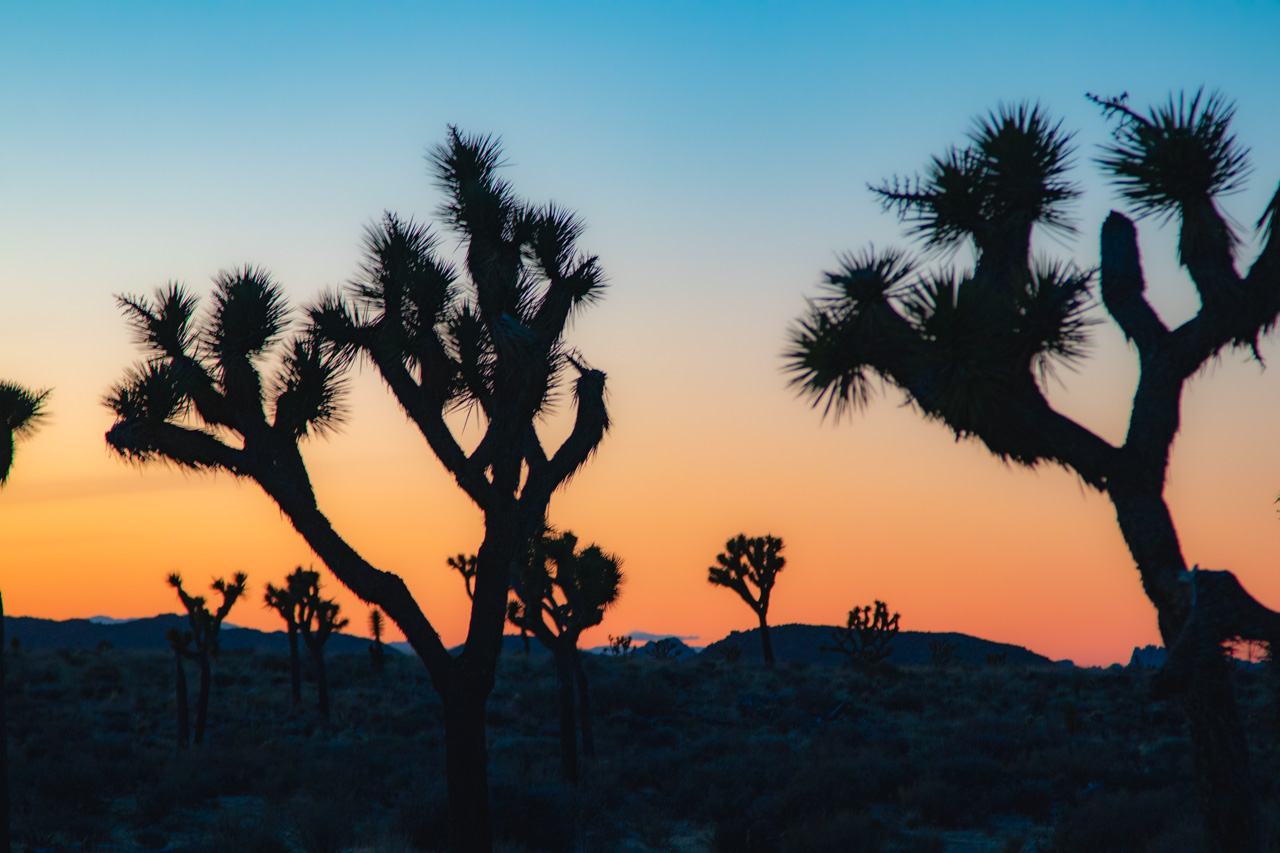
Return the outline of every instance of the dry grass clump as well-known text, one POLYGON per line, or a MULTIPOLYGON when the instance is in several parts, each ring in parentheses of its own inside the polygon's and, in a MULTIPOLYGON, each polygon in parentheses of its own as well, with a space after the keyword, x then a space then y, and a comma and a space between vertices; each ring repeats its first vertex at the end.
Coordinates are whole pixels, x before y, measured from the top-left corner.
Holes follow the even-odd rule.
MULTIPOLYGON (((599 758, 584 763, 578 789, 559 785, 555 681, 549 660, 516 656, 503 660, 489 712, 495 837, 503 853, 594 851, 745 853, 945 851, 1186 851, 1201 844, 1188 750, 1179 713, 1148 698, 1146 673, 1057 669, 787 665, 765 668, 732 661, 590 658, 599 758)), ((165 654, 106 650, 10 651, 8 681, 15 831, 19 850, 240 850, 252 853, 404 853, 442 849, 446 823, 441 710, 417 661, 393 655, 377 676, 365 656, 336 656, 331 663, 332 723, 320 720, 309 683, 300 709, 290 703, 287 662, 274 654, 226 654, 218 663, 205 746, 177 750, 170 662, 165 654)), ((1237 678, 1255 749, 1255 770, 1270 826, 1280 830, 1280 725, 1274 709, 1275 684, 1263 672, 1241 671, 1237 678)))

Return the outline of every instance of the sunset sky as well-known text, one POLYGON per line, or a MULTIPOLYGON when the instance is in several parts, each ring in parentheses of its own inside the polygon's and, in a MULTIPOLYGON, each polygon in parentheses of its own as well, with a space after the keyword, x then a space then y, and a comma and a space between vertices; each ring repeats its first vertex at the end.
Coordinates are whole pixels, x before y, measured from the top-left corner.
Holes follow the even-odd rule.
MULTIPOLYGON (((996 105, 1035 99, 1076 134, 1077 238, 1040 244, 1044 253, 1096 265, 1098 227, 1118 201, 1091 161, 1111 128, 1084 93, 1129 94, 1141 109, 1181 89, 1216 88, 1238 102, 1235 129, 1255 168, 1248 188, 1224 203, 1245 234, 1244 269, 1258 249, 1251 228, 1280 179, 1280 4, 1212 3, 947 3, 97 3, 4 2, 0 20, 0 378, 52 390, 49 422, 21 447, 0 503, 0 586, 9 615, 146 617, 179 608, 163 577, 177 570, 195 587, 243 569, 253 590, 229 621, 272 631, 281 623, 261 606, 261 586, 317 559, 254 483, 122 463, 102 441, 112 419, 100 398, 138 356, 113 298, 182 280, 204 295, 218 270, 250 262, 268 268, 299 306, 356 275, 362 230, 387 210, 429 221, 440 200, 422 156, 449 126, 502 136, 510 180, 528 200, 564 203, 588 224, 581 246, 599 256, 611 283, 603 302, 578 316, 570 339, 607 377, 614 428, 589 466, 551 501, 550 521, 624 558, 625 594, 588 643, 635 630, 697 637, 700 645, 755 622, 733 593, 707 585, 706 569, 733 534, 782 536, 789 561, 775 592, 770 622, 837 623, 851 607, 883 598, 911 630, 961 631, 1089 665, 1126 661, 1133 646, 1158 642, 1155 620, 1106 501, 1062 469, 1013 469, 883 394, 853 419, 825 419, 788 388, 781 357, 789 328, 840 251, 908 243, 865 185, 917 171, 996 105)), ((445 556, 478 548, 482 522, 366 364, 354 378, 344 430, 305 449, 324 513, 373 565, 402 574, 449 644, 464 638, 467 599, 445 556)), ((1267 371, 1241 354, 1228 354, 1189 385, 1167 491, 1188 561, 1234 571, 1262 602, 1280 607, 1280 363, 1267 371)), ((1137 362, 1116 329, 1096 326, 1091 360, 1050 392, 1055 405, 1114 442, 1122 439, 1137 362)), ((1199 303, 1174 259, 1175 229, 1147 219, 1139 227, 1152 302, 1170 323, 1189 317, 1199 303)), ((326 572, 329 587, 360 627, 367 609, 326 572)), ((1275 335, 1261 354, 1280 362, 1275 335)))

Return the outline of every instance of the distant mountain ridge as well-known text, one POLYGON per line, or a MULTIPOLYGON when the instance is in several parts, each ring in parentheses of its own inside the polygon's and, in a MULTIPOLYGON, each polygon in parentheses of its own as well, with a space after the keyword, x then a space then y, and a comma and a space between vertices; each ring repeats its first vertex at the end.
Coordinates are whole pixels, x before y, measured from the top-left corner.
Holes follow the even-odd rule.
MULTIPOLYGON (((892 653, 888 659, 890 663, 901 665, 928 664, 933 656, 928 643, 939 640, 956 644, 955 663, 984 666, 988 655, 1004 655, 1005 664, 1024 666, 1056 666, 1054 661, 1020 646, 986 640, 957 632, 932 632, 900 631, 891 642, 892 653)), ((832 626, 789 624, 770 627, 770 637, 777 662, 792 662, 837 664, 843 662, 844 656, 838 652, 824 652, 821 647, 834 645, 832 626)), ((700 654, 705 657, 722 657, 727 645, 741 648, 741 661, 763 660, 759 628, 741 632, 733 632, 725 638, 707 646, 700 654)))
MULTIPOLYGON (((104 641, 119 649, 167 649, 165 634, 170 627, 188 630, 187 617, 177 614, 165 614, 149 618, 107 621, 107 617, 58 621, 31 617, 5 616, 5 637, 17 640, 23 648, 95 648, 104 641)), ((1060 664, 1020 646, 990 641, 957 632, 926 632, 902 631, 895 637, 890 662, 903 665, 925 664, 931 661, 930 641, 941 640, 956 643, 956 663, 984 665, 988 655, 1005 655, 1006 664, 1025 666, 1052 666, 1060 664)), ((822 651, 820 647, 833 645, 832 626, 797 624, 770 626, 776 661, 835 664, 843 662, 842 654, 822 651)), ((224 650, 254 649, 258 651, 284 653, 289 650, 286 631, 265 632, 249 628, 226 626, 219 637, 224 650)), ((759 629, 736 631, 700 650, 682 645, 681 660, 696 657, 715 659, 722 657, 726 646, 739 646, 742 661, 762 660, 759 629)), ((332 654, 366 653, 372 640, 343 633, 334 633, 325 649, 332 654)), ((510 657, 524 651, 519 634, 504 635, 502 654, 510 657)), ((535 658, 550 654, 536 640, 530 639, 530 652, 535 658)), ((386 643, 392 650, 412 655, 412 649, 404 642, 386 643)), ((606 652, 606 647, 583 650, 593 653, 606 652)))
MULTIPOLYGON (((172 627, 189 631, 188 617, 177 614, 163 614, 149 618, 104 622, 102 617, 58 621, 38 618, 5 616, 5 637, 11 641, 16 639, 22 648, 95 648, 105 642, 118 649, 142 649, 163 650, 169 648, 164 634, 172 627)), ((223 627, 219 639, 223 650, 253 649, 264 652, 288 653, 288 640, 286 631, 267 632, 229 625, 223 627)), ((334 633, 326 643, 326 652, 332 654, 365 653, 373 640, 343 633, 334 633)))

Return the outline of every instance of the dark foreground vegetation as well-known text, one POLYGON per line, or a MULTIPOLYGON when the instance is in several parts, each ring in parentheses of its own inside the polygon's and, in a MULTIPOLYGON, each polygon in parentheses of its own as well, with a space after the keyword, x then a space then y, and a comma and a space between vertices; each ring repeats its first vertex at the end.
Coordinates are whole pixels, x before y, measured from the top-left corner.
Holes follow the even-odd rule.
MULTIPOLYGON (((886 665, 860 670, 846 665, 781 663, 771 668, 706 653, 693 659, 584 656, 593 684, 598 758, 583 763, 577 788, 559 782, 557 680, 551 657, 503 656, 488 713, 495 840, 498 851, 716 851, 720 853, 827 851, 1190 851, 1203 847, 1184 717, 1173 705, 1150 701, 1150 670, 1085 670, 1069 667, 886 665)), ((227 652, 218 660, 205 744, 176 750, 172 659, 164 651, 6 649, 15 849, 393 853, 443 849, 447 824, 442 707, 417 659, 391 654, 379 676, 366 655, 335 655, 330 663, 331 723, 292 702, 287 653, 227 652)), ((1234 672, 1254 754, 1267 850, 1280 849, 1280 733, 1269 674, 1260 669, 1234 672)))

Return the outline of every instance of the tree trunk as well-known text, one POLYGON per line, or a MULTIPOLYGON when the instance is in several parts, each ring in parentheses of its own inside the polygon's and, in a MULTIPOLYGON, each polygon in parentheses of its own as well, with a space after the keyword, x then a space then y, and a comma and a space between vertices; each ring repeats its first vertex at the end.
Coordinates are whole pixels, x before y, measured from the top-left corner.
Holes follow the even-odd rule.
POLYGON ((330 713, 326 671, 322 647, 317 647, 313 651, 317 675, 318 709, 322 718, 327 724, 330 720, 330 713))
POLYGON ((455 680, 454 688, 442 696, 445 722, 447 795, 450 819, 449 850, 453 853, 491 853, 492 849, 487 777, 487 754, 485 720, 486 693, 467 687, 460 678, 455 680))
POLYGON ((175 650, 176 674, 177 741, 178 747, 184 750, 189 744, 190 740, 188 696, 185 668, 182 655, 175 650))
POLYGON ((292 698, 292 702, 295 707, 301 704, 301 667, 297 626, 291 623, 288 628, 288 635, 290 659, 290 670, 292 698))
POLYGON ((1198 780, 1200 806, 1204 819, 1209 853, 1254 853, 1261 849, 1246 737, 1230 682, 1229 663, 1220 654, 1200 660, 1187 691, 1179 699, 1188 718, 1194 766, 1198 780))
POLYGON ((10 826, 10 810, 6 707, 5 694, 5 674, 4 659, 6 652, 5 647, 4 614, 2 594, 0 597, 0 853, 11 853, 10 826))
POLYGON ((203 744, 211 684, 211 667, 207 652, 199 657, 200 671, 200 682, 194 736, 194 744, 203 744))
MULTIPOLYGON (((1185 688, 1177 696, 1188 722, 1200 807, 1204 821, 1207 849, 1212 853, 1256 853, 1261 847, 1246 736, 1230 681, 1230 673, 1221 648, 1215 643, 1195 651, 1195 660, 1185 688)), ((1154 484, 1144 491, 1127 493, 1113 485, 1109 492, 1116 509, 1120 529, 1140 571, 1145 592, 1156 607, 1162 639, 1167 650, 1173 650, 1190 615, 1189 585, 1181 582, 1186 566, 1168 507, 1154 484)))
POLYGON ((588 681, 580 650, 575 647, 574 652, 574 665, 578 691, 580 727, 582 742, 582 751, 584 756, 588 758, 594 758, 596 754, 594 740, 592 714, 588 681))
POLYGON ((774 657, 771 639, 765 613, 760 611, 759 616, 763 656, 766 664, 770 665, 774 665, 774 657))
POLYGON ((560 731, 561 774, 566 783, 577 784, 577 735, 575 717, 574 673, 573 652, 561 638, 554 651, 558 691, 560 731))

